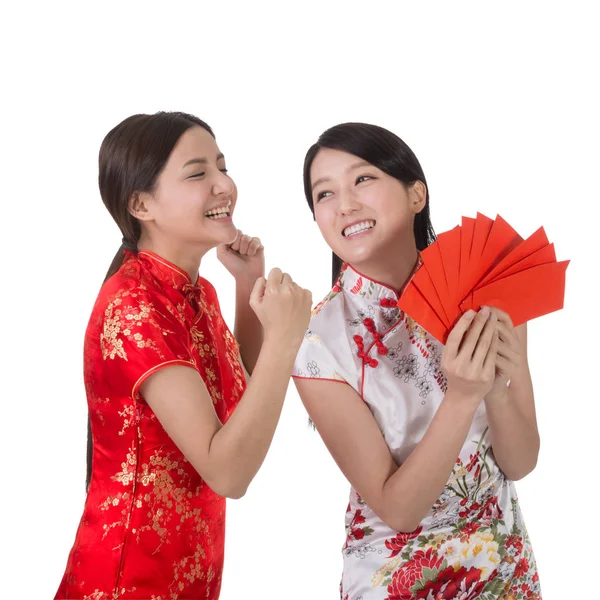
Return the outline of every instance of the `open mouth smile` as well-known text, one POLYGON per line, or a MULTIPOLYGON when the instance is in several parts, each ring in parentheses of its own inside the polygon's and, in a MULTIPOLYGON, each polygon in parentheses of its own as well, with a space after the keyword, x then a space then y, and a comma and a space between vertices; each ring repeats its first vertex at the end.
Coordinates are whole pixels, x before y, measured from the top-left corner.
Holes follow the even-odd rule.
POLYGON ((204 216, 213 220, 223 219, 224 218, 231 217, 231 213, 230 208, 231 204, 229 201, 228 203, 219 207, 210 210, 205 213, 204 216))
POLYGON ((365 220, 353 224, 347 227, 342 231, 342 235, 347 238, 353 237, 366 232, 370 230, 375 226, 376 222, 375 220, 365 220))

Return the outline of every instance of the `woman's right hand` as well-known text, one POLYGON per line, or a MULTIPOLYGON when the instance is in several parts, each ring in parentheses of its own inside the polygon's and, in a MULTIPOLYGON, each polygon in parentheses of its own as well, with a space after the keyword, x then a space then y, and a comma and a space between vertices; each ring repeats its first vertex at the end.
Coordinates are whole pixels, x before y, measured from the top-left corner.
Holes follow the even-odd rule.
POLYGON ((283 273, 279 268, 273 268, 267 278, 258 278, 250 297, 250 305, 256 314, 264 329, 265 340, 274 339, 297 349, 300 345, 307 329, 311 314, 312 302, 312 295, 310 291, 302 288, 295 283, 287 273, 283 273))
POLYGON ((496 317, 488 307, 484 307, 477 313, 472 310, 465 313, 450 332, 442 358, 441 365, 448 383, 448 390, 453 396, 458 397, 478 405, 490 391, 494 383, 498 341, 496 322, 496 317))

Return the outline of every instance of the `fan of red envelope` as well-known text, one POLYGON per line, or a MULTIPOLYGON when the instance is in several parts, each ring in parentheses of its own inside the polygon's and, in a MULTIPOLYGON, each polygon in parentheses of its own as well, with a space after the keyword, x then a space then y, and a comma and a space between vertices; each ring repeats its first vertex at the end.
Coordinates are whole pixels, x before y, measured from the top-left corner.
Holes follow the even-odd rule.
POLYGON ((421 252, 422 264, 401 295, 398 306, 437 339, 445 343, 450 331, 460 316, 469 309, 479 310, 481 306, 493 306, 509 314, 514 326, 563 308, 566 271, 569 261, 557 262, 554 248, 541 227, 525 240, 499 215, 493 220, 478 212, 476 218, 462 217, 462 224, 438 236, 437 241, 421 252))

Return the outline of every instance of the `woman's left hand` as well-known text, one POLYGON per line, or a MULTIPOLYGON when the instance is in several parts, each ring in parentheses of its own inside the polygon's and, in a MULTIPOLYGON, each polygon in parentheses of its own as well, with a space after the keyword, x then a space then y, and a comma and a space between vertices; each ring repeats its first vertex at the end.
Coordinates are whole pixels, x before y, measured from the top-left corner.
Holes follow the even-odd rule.
POLYGON ((263 277, 265 273, 265 268, 264 247, 259 238, 246 235, 240 230, 238 230, 238 236, 232 244, 226 244, 220 245, 217 249, 217 258, 233 276, 237 283, 246 284, 252 286, 259 277, 263 277))
POLYGON ((515 328, 508 314, 496 308, 492 307, 492 311, 497 317, 496 327, 499 335, 499 340, 497 352, 495 380, 492 389, 487 396, 487 398, 499 396, 507 392, 507 385, 519 369, 524 358, 521 352, 521 345, 515 328))

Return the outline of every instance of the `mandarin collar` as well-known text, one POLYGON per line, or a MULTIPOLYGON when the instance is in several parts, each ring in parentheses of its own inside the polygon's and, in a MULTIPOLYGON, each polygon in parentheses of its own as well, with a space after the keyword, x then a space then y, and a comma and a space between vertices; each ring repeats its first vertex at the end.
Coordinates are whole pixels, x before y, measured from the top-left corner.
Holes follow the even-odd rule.
POLYGON ((188 273, 169 261, 150 251, 142 250, 135 255, 132 253, 126 253, 135 258, 144 264, 161 283, 174 288, 184 293, 188 293, 194 290, 200 290, 200 276, 198 275, 195 282, 192 281, 188 273))
POLYGON ((389 307, 396 306, 401 294, 410 282, 423 262, 419 253, 417 262, 399 295, 398 291, 386 284, 373 279, 360 272, 347 262, 343 264, 336 286, 347 293, 361 297, 366 300, 378 301, 384 307, 389 304, 389 307))

